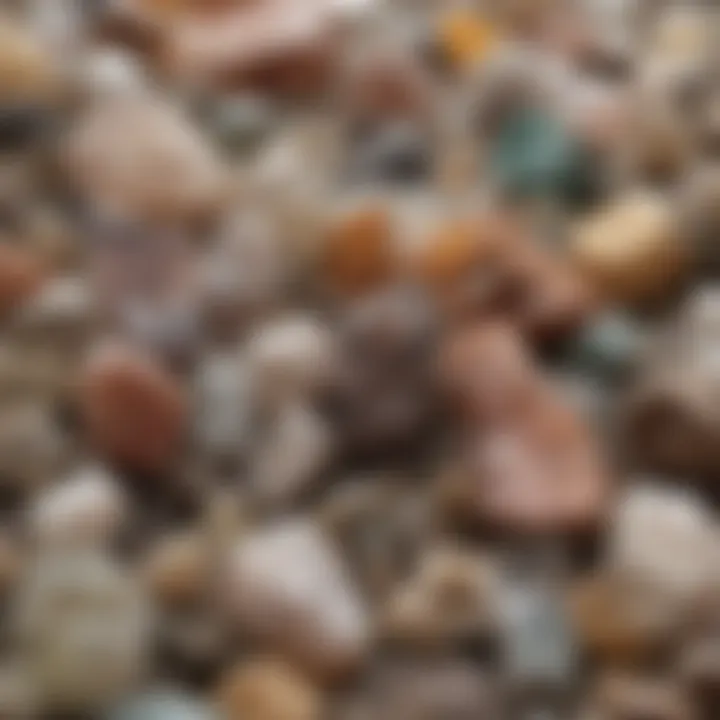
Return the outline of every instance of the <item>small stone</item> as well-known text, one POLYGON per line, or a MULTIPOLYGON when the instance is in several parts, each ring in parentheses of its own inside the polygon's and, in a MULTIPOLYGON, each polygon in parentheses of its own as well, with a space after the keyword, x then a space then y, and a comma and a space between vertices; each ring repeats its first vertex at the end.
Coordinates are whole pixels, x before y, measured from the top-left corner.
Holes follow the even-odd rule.
POLYGON ((531 197, 549 198, 572 205, 582 205, 594 200, 599 193, 601 179, 598 175, 598 163, 594 162, 588 151, 566 130, 550 116, 529 111, 525 111, 509 118, 501 127, 491 149, 490 163, 502 189, 512 197, 526 198, 531 197))
POLYGON ((242 95, 238 97, 221 98, 212 110, 210 121, 213 134, 229 152, 236 153, 251 152, 258 148, 262 140, 266 138, 277 124, 277 110, 271 103, 261 96, 249 95, 242 95))
MULTIPOLYGON (((7 533, 0 534, 0 598, 6 598, 9 592, 15 588, 22 575, 25 563, 24 552, 14 538, 7 533)), ((0 667, 0 677, 2 677, 2 670, 0 667)))
POLYGON ((17 600, 17 629, 21 646, 25 650, 31 676, 36 683, 42 708, 54 711, 99 711, 128 691, 142 677, 147 638, 148 620, 143 599, 132 579, 104 555, 89 551, 62 551, 41 555, 21 587, 17 600))
POLYGON ((608 562, 615 568, 654 589, 657 602, 676 603, 679 608, 691 613, 695 603, 707 595, 720 579, 720 575, 716 570, 720 549, 720 531, 710 510, 698 497, 687 491, 665 488, 648 483, 636 482, 634 486, 617 499, 617 508, 610 527, 608 551, 608 562))
POLYGON ((418 645, 460 646, 474 640, 479 644, 492 638, 497 631, 499 589, 497 571, 488 559, 470 551, 448 547, 432 548, 421 557, 419 570, 391 596, 384 618, 384 629, 387 636, 397 641, 418 645))
POLYGON ((331 288, 346 294, 357 294, 379 286, 394 274, 394 262, 392 244, 392 228, 390 215, 384 207, 366 206, 343 213, 330 220, 320 261, 323 275, 331 288))
POLYGON ((217 209, 225 191, 224 169, 203 138, 187 120, 172 107, 158 100, 124 96, 107 98, 95 104, 79 122, 68 142, 67 151, 68 168, 79 188, 91 202, 102 211, 141 221, 154 220, 185 221, 203 217, 217 209), (110 136, 115 142, 106 142, 110 136))
POLYGON ((11 245, 4 242, 0 244, 0 315, 4 317, 21 306, 35 295, 39 291, 43 278, 43 271, 38 259, 24 247, 11 245))
POLYGON ((599 316, 583 328, 572 342, 568 350, 568 356, 572 364, 602 380, 614 380, 626 378, 637 368, 643 359, 647 337, 638 323, 628 316, 618 312, 609 312, 599 316))
POLYGON ((56 547, 67 544, 102 545, 116 536, 125 518, 126 512, 126 500, 115 478, 101 466, 89 466, 78 470, 59 483, 44 490, 35 498, 29 509, 29 523, 33 537, 44 547, 56 547))
POLYGON ((173 463, 181 446, 185 429, 187 408, 182 386, 151 358, 131 348, 116 344, 106 344, 95 349, 88 360, 84 372, 81 389, 81 407, 88 432, 98 448, 114 460, 134 468, 151 472, 163 472, 173 463))
POLYGON ((258 443, 251 466, 251 480, 255 493, 261 502, 271 505, 283 505, 303 497, 317 482, 321 474, 329 465, 334 454, 335 444, 331 429, 325 421, 309 407, 291 402, 278 409, 277 414, 271 421, 264 438, 258 443))
POLYGON ((223 90, 254 90, 292 97, 312 97, 325 88, 332 74, 336 46, 328 3, 314 2, 300 8, 287 0, 278 0, 271 2, 245 3, 201 16, 196 13, 178 19, 170 25, 163 39, 160 60, 164 69, 183 81, 223 90))
POLYGON ((336 351, 334 338, 329 327, 317 318, 298 314, 282 316, 262 326, 250 338, 246 350, 252 378, 254 393, 262 407, 276 407, 281 403, 303 401, 311 398, 321 388, 327 385, 334 368, 336 351))
POLYGON ((421 435, 431 417, 436 400, 433 385, 433 344, 437 330, 437 322, 432 306, 421 291, 401 286, 381 290, 351 304, 341 318, 340 345, 337 379, 328 394, 327 403, 330 419, 338 429, 341 440, 351 452, 373 454, 397 449, 421 435))
POLYGON ((719 378, 717 361, 720 296, 712 287, 698 287, 682 305, 675 320, 659 333, 658 339, 648 348, 648 357, 626 399, 624 428, 628 451, 647 468, 688 475, 702 481, 712 477, 720 459, 716 451, 720 421, 712 400, 719 378))
POLYGON ((637 677, 617 673, 604 675, 600 680, 595 691, 595 702, 603 718, 610 720, 635 720, 641 718, 645 720, 692 720, 696 717, 689 697, 671 679, 637 677))
POLYGON ((135 695, 125 699, 113 710, 107 714, 107 720, 217 720, 216 713, 199 699, 185 693, 169 688, 159 688, 145 691, 142 695, 135 695))
POLYGON ((345 568, 322 532, 310 522, 300 519, 277 522, 239 541, 231 556, 226 573, 228 610, 240 629, 264 642, 267 649, 277 651, 313 673, 335 677, 353 670, 364 657, 369 641, 368 616, 345 568))
POLYGON ((207 586, 209 568, 208 547, 202 534, 186 532, 168 535, 159 540, 149 551, 144 566, 144 576, 153 596, 164 606, 188 606, 202 597, 207 586))
POLYGON ((251 375, 247 363, 235 352, 221 353, 205 356, 199 367, 195 382, 195 398, 197 410, 194 438, 201 451, 210 458, 221 460, 235 460, 243 458, 249 449, 252 414, 252 394, 251 375))
POLYGON ((218 700, 227 720, 319 720, 323 715, 323 701, 318 691, 305 679, 289 667, 278 661, 267 660, 243 663, 231 668, 222 679, 218 691, 218 700))
POLYGON ((498 29, 493 26, 490 21, 475 13, 461 10, 455 10, 447 13, 441 20, 439 31, 441 45, 445 54, 453 66, 461 70, 466 70, 482 62, 487 56, 490 49, 498 39, 498 29))
POLYGON ((578 266, 608 299, 624 302, 646 302, 666 296, 673 285, 682 275, 686 265, 687 249, 683 247, 673 218, 672 211, 667 202, 653 195, 633 193, 616 201, 580 222, 570 249, 571 254, 578 266))

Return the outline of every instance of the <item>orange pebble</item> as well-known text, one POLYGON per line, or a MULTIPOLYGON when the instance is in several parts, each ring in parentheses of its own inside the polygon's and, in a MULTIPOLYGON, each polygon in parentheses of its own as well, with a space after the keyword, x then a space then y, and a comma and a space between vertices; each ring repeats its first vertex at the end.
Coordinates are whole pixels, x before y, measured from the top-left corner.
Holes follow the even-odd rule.
POLYGON ((443 18, 440 28, 440 40, 446 54, 455 68, 466 69, 483 60, 496 41, 496 32, 490 23, 473 13, 466 10, 456 10, 443 18))
POLYGON ((380 284, 390 276, 394 269, 391 222, 389 214, 383 207, 365 207, 343 216, 330 227, 327 237, 323 262, 325 274, 329 285, 334 289, 353 294, 367 290, 380 284))

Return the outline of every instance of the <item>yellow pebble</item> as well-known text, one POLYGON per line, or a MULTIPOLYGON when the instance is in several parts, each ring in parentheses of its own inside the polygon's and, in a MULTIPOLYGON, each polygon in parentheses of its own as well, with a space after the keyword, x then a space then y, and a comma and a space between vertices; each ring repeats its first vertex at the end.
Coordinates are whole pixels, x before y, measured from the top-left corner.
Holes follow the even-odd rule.
POLYGON ((497 39, 494 27, 486 20, 467 10, 457 10, 448 14, 441 22, 440 31, 441 44, 453 65, 460 69, 467 69, 480 62, 485 58, 497 39))

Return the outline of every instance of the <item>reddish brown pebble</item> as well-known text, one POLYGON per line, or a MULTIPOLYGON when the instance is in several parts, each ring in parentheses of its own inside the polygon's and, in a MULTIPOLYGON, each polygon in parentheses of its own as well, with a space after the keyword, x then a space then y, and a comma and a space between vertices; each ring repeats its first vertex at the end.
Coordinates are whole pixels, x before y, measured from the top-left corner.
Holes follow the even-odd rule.
POLYGON ((39 288, 42 282, 43 274, 40 264, 34 256, 23 248, 0 243, 0 317, 4 316, 33 295, 39 288))
POLYGON ((173 462, 180 447, 185 428, 188 410, 183 390, 172 377, 150 357, 144 355, 132 348, 118 344, 106 344, 92 353, 86 365, 81 383, 81 406, 87 428, 92 439, 99 449, 118 462, 140 471, 161 472, 168 469, 173 462))

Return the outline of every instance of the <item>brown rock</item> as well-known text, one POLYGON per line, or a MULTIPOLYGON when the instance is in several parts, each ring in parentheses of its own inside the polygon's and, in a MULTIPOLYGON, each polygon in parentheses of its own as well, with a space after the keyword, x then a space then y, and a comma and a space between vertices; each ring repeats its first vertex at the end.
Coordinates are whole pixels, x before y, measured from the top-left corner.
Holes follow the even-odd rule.
POLYGON ((293 96, 315 94, 326 85, 332 70, 332 61, 335 54, 335 41, 328 2, 307 2, 301 7, 289 0, 266 0, 262 2, 249 3, 200 17, 196 14, 177 20, 168 30, 161 50, 162 64, 171 74, 184 80, 226 89, 253 89, 293 96))
POLYGON ((139 470, 162 472, 172 464, 181 445, 187 418, 187 407, 183 390, 178 383, 150 358, 129 347, 108 343, 97 348, 91 355, 86 365, 81 382, 80 395, 81 408, 86 426, 92 440, 101 451, 120 463, 139 470))
POLYGON ((601 678, 596 689, 595 701, 602 717, 611 720, 691 720, 695 717, 690 700, 676 684, 666 678, 648 678, 631 676, 614 673, 601 678))
POLYGON ((635 193, 624 197, 580 222, 571 246, 571 255, 576 264, 608 299, 623 302, 646 302, 666 296, 687 266, 688 249, 683 246, 679 230, 675 225, 671 209, 665 201, 655 196, 635 193))
POLYGON ((40 288, 43 278, 43 272, 41 264, 36 256, 25 248, 0 242, 0 316, 5 316, 35 294, 40 288))
POLYGON ((319 720, 323 713, 322 697, 314 686, 290 667, 278 661, 268 660, 260 660, 241 664, 230 669, 221 681, 218 693, 219 706, 228 720, 319 720))

